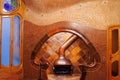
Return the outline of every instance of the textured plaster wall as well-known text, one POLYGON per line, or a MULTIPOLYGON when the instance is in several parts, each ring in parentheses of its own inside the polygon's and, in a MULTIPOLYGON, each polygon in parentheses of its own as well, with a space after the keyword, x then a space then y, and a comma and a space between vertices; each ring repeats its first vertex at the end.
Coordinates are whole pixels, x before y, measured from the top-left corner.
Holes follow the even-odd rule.
MULTIPOLYGON (((30 78, 34 78, 39 77, 39 71, 36 71, 33 67, 30 61, 31 61, 31 55, 32 51, 38 42, 43 36, 46 31, 47 34, 49 28, 51 29, 53 26, 57 28, 56 25, 52 25, 50 24, 53 24, 60 21, 68 21, 78 23, 80 26, 76 27, 72 27, 84 33, 84 32, 92 37, 90 38, 97 42, 93 42, 98 48, 97 47, 98 51, 99 52, 104 54, 101 54, 102 58, 102 63, 103 65, 99 73, 94 73, 99 76, 93 76, 95 75, 90 73, 88 77, 86 78, 90 79, 92 77, 96 79, 101 79, 101 76, 103 76, 102 79, 105 80, 106 80, 107 76, 103 74, 106 74, 106 51, 107 50, 106 47, 107 41, 106 43, 107 36, 106 29, 110 26, 120 24, 120 0, 24 0, 26 7, 24 16, 26 21, 25 20, 24 30, 25 34, 24 32, 24 77, 26 78, 30 77, 29 78, 28 80, 30 80, 30 78), (80 29, 80 28, 81 24, 83 26, 92 27, 100 30, 105 32, 103 33, 101 33, 97 31, 96 32, 90 31, 91 28, 87 28, 89 29, 89 31, 85 32, 85 31, 80 29), (99 34, 99 36, 94 36, 97 34, 99 34), (49 25, 51 25, 51 26, 47 26, 49 25), (30 73, 31 72, 33 73, 30 73), (37 75, 34 75, 35 74, 37 75)), ((60 26, 65 26, 62 24, 57 24, 60 26)), ((89 38, 89 36, 86 37, 89 38)))
POLYGON ((56 5, 54 0, 51 0, 51 2, 49 0, 41 1, 43 0, 34 0, 34 3, 30 3, 29 1, 27 5, 27 1, 29 0, 24 0, 27 6, 26 5, 25 16, 25 20, 32 22, 33 24, 40 25, 46 25, 61 21, 69 21, 79 23, 79 24, 95 28, 103 30, 107 29, 107 27, 113 25, 120 24, 120 0, 74 0, 77 2, 71 5, 67 6, 66 6, 68 3, 68 1, 70 5, 71 4, 69 0, 67 0, 65 5, 65 3, 65 1, 62 0, 64 3, 61 2, 60 4, 60 0, 55 0, 59 2, 56 2, 56 5), (48 4, 45 4, 45 1, 48 3, 48 4), (49 3, 47 2, 49 1, 49 3), (53 1, 53 4, 52 2, 53 1))

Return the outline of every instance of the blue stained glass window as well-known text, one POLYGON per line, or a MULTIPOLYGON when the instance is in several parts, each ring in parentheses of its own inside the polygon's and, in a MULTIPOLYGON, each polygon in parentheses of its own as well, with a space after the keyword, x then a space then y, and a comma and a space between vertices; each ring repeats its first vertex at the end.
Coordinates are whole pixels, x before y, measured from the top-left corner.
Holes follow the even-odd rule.
POLYGON ((3 0, 3 9, 5 12, 9 12, 15 10, 18 6, 18 0, 3 0))
POLYGON ((10 18, 8 17, 3 17, 2 20, 2 55, 1 53, 2 59, 2 65, 7 66, 9 66, 10 62, 10 18))
POLYGON ((19 16, 15 16, 14 19, 14 41, 13 54, 13 62, 14 66, 18 66, 20 62, 20 20, 19 16))

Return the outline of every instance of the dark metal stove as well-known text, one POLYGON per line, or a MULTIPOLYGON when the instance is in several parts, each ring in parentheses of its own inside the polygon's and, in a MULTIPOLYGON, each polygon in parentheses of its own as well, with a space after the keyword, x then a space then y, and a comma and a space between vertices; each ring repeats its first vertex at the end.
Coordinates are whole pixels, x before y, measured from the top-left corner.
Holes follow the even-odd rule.
POLYGON ((55 65, 53 70, 55 74, 72 74, 72 65, 55 65))

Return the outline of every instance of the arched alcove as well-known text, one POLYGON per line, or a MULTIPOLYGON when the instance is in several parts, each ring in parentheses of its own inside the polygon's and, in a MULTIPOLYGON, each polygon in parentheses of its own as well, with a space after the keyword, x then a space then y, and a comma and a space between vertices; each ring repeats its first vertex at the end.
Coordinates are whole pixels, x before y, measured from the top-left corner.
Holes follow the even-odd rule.
MULTIPOLYGON (((53 74, 55 73, 54 70, 55 67, 54 67, 56 59, 58 59, 60 55, 60 47, 64 45, 65 46, 66 46, 63 52, 64 52, 64 55, 66 59, 70 60, 70 61, 72 65, 72 74, 81 74, 80 65, 82 65, 86 66, 86 72, 94 71, 98 69, 99 69, 101 62, 101 61, 100 57, 98 53, 90 41, 82 34, 74 30, 69 29, 65 28, 58 28, 60 29, 53 30, 49 32, 40 40, 39 41, 34 49, 32 54, 31 57, 32 62, 34 67, 39 68, 40 63, 41 64, 44 64, 44 62, 47 62, 48 64, 47 74, 50 75, 48 74, 53 74), (72 40, 72 36, 76 36, 76 38, 72 40), (72 41, 72 42, 69 41, 73 40, 72 41)), ((59 68, 60 70, 61 71, 62 71, 63 68, 59 68)), ((63 71, 63 74, 67 72, 63 71)), ((63 60, 62 64, 64 62, 63 60)), ((66 68, 67 70, 68 68, 68 67, 66 68)), ((61 75, 62 72, 61 72, 60 72, 61 75)), ((68 71, 69 72, 70 68, 68 71)), ((65 66, 63 67, 65 68, 65 66)))

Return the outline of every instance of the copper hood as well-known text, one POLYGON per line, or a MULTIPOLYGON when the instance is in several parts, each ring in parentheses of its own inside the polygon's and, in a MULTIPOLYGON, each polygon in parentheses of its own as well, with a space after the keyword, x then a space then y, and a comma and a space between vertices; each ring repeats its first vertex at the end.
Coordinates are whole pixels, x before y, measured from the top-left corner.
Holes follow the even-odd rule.
POLYGON ((72 64, 70 60, 65 57, 65 51, 78 37, 77 36, 73 34, 69 39, 67 39, 59 49, 59 55, 58 59, 55 60, 54 64, 54 68, 53 68, 55 73, 59 73, 62 74, 60 73, 70 74, 72 71, 72 64))

